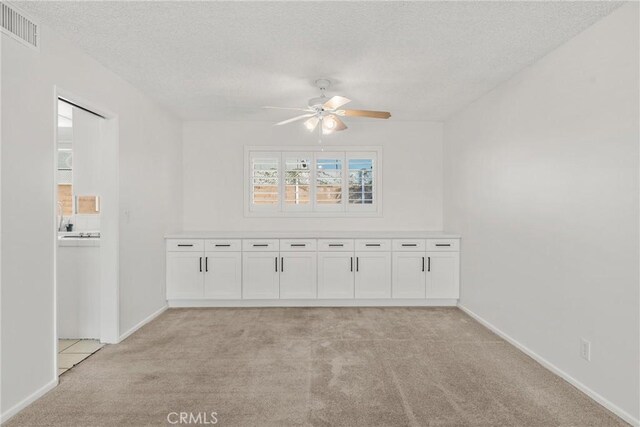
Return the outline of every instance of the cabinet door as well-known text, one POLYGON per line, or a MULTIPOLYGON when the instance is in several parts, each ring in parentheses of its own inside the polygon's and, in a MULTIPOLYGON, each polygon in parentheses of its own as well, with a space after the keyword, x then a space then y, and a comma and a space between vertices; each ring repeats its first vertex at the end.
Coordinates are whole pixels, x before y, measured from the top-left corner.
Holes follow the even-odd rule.
POLYGON ((353 252, 318 252, 318 299, 354 299, 354 269, 355 258, 353 252))
POLYGON ((224 299, 241 299, 242 257, 241 252, 206 252, 205 258, 204 296, 209 298, 224 299))
POLYGON ((242 295, 243 299, 279 299, 279 252, 244 252, 242 264, 243 277, 242 284, 242 295))
POLYGON ((317 269, 317 256, 316 252, 280 252, 280 299, 316 299, 317 269))
POLYGON ((167 280, 167 299, 196 298, 202 298, 204 286, 203 259, 203 254, 196 252, 167 252, 167 264, 166 268, 167 280))
POLYGON ((426 273, 426 256, 425 252, 394 252, 392 269, 393 273, 392 292, 393 298, 408 298, 425 299, 426 273))
POLYGON ((355 294, 355 298, 391 298, 391 252, 356 252, 355 294))
POLYGON ((427 298, 451 298, 455 299, 459 298, 459 252, 427 252, 427 298))

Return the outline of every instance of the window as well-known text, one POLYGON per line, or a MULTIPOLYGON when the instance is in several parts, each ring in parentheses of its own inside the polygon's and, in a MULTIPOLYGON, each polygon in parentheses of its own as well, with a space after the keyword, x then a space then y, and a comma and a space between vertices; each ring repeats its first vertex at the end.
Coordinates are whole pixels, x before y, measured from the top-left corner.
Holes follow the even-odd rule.
POLYGON ((285 203, 288 208, 292 208, 304 206, 309 206, 311 202, 311 165, 312 161, 309 156, 301 155, 295 155, 285 154, 285 203))
POLYGON ((324 152, 314 147, 306 150, 264 147, 256 148, 245 148, 247 167, 245 210, 246 215, 287 216, 296 214, 314 216, 374 216, 380 214, 380 202, 381 196, 378 183, 380 179, 380 149, 354 147, 338 151, 324 152))
POLYGON ((272 207, 279 205, 279 178, 278 174, 279 168, 279 158, 269 154, 261 155, 259 152, 251 161, 252 180, 251 201, 252 205, 258 207, 272 207))
POLYGON ((361 158, 363 159, 349 159, 349 204, 373 204, 373 159, 361 158))
POLYGON ((319 207, 341 206, 343 202, 342 196, 343 190, 343 167, 342 169, 343 161, 341 158, 318 158, 316 162, 316 201, 319 207))

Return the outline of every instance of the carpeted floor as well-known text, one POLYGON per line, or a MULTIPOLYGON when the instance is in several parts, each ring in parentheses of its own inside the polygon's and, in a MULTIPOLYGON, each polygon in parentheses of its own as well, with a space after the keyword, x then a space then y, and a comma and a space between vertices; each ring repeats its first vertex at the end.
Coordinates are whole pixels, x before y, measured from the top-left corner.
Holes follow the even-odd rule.
MULTIPOLYGON (((218 426, 287 426, 291 425, 340 426, 618 426, 626 424, 456 308, 243 308, 239 309, 171 309, 119 345, 107 346, 61 377, 59 386, 8 422, 8 426, 170 425, 167 420, 169 412, 189 412, 212 425, 211 411, 217 413, 218 426)), ((172 414, 169 419, 175 422, 180 415, 172 414)))

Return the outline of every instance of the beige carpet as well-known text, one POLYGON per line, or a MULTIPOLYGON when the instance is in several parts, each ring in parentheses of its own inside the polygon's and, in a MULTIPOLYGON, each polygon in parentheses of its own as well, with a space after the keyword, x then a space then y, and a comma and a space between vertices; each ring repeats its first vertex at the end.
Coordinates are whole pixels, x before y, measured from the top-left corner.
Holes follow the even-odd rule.
MULTIPOLYGON (((171 309, 119 345, 107 346, 61 377, 59 386, 8 422, 8 426, 168 425, 167 416, 169 412, 217 413, 218 426, 287 426, 291 425, 336 426, 615 426, 626 424, 457 309, 449 308, 248 308, 239 309, 171 309)), ((213 422, 211 416, 199 420, 213 422)))

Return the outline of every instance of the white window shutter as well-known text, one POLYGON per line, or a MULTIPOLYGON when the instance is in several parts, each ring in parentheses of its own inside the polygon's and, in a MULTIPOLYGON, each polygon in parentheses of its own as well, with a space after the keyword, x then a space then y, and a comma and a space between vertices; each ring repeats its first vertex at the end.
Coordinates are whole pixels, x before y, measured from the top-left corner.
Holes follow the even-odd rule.
POLYGON ((280 188, 281 174, 281 164, 280 153, 272 152, 252 152, 250 158, 249 172, 250 200, 251 211, 279 211, 281 202, 280 188))

